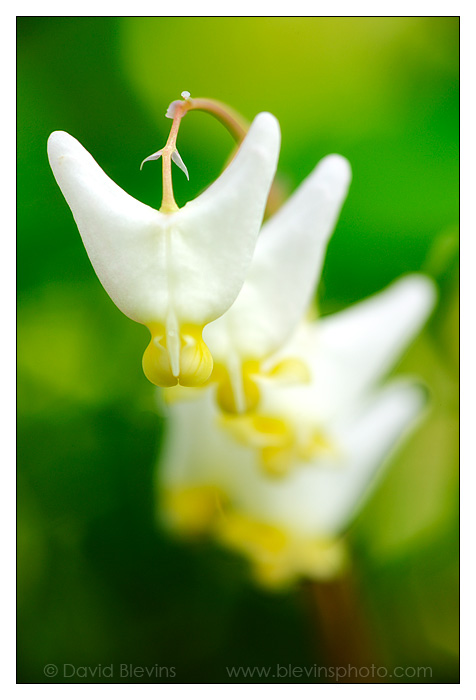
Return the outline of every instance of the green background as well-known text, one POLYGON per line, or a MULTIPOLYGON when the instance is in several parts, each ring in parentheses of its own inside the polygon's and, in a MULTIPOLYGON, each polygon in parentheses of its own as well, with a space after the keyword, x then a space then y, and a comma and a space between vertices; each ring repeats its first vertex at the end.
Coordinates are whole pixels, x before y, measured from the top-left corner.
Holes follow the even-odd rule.
MULTIPOLYGON (((20 682, 81 682, 92 678, 46 678, 44 664, 171 666, 177 675, 153 682, 227 682, 226 666, 285 664, 306 667, 325 662, 301 588, 270 594, 253 587, 244 561, 208 543, 191 544, 174 541, 157 525, 153 483, 165 420, 157 414, 155 392, 142 373, 140 360, 149 332, 120 314, 93 273, 70 212, 49 169, 46 154, 47 135, 58 128, 74 135, 118 184, 138 199, 158 208, 161 200, 161 168, 151 163, 140 173, 141 159, 164 145, 171 122, 163 117, 168 104, 183 91, 227 102, 249 119, 264 109, 277 115, 283 132, 279 174, 291 191, 327 152, 343 153, 353 165, 353 182, 328 253, 319 291, 321 313, 329 313, 376 291, 409 270, 430 274, 439 286, 439 304, 425 331, 406 353, 396 371, 422 377, 429 390, 429 411, 417 432, 392 461, 385 478, 349 533, 365 619, 383 666, 432 666, 434 682, 456 682, 458 677, 458 384, 458 213, 459 27, 455 18, 18 18, 18 625, 20 682)), ((198 113, 186 117, 177 144, 190 173, 190 184, 177 169, 174 182, 179 205, 194 197, 220 173, 233 145, 228 133, 211 117, 198 113)))

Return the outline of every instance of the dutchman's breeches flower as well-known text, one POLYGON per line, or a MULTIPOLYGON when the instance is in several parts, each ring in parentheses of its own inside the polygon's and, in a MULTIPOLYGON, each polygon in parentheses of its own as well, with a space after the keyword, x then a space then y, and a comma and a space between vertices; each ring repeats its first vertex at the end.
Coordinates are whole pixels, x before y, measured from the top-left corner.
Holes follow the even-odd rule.
POLYGON ((64 132, 54 132, 48 140, 48 156, 55 177, 72 211, 90 259, 102 284, 118 308, 130 318, 147 326, 151 333, 151 341, 144 355, 143 365, 146 376, 155 384, 165 387, 174 385, 195 386, 205 383, 211 373, 214 361, 202 337, 203 327, 221 316, 234 302, 242 286, 252 257, 278 158, 280 135, 277 120, 267 112, 257 116, 232 162, 214 184, 198 197, 180 209, 176 206, 171 189, 170 161, 182 163, 174 144, 179 120, 194 101, 175 104, 170 115, 175 118, 168 144, 160 153, 164 166, 164 198, 161 210, 157 211, 131 197, 108 177, 76 139, 64 132))
POLYGON ((337 575, 347 561, 342 535, 375 484, 386 459, 400 438, 413 426, 425 403, 425 392, 410 380, 393 380, 382 387, 378 385, 423 324, 434 303, 433 285, 424 277, 415 275, 400 279, 383 292, 341 312, 311 323, 305 321, 274 361, 293 356, 310 368, 310 383, 290 385, 264 378, 261 383, 260 410, 243 415, 225 416, 216 403, 212 387, 197 398, 172 402, 169 407, 169 431, 160 467, 163 517, 174 530, 187 534, 209 533, 226 545, 248 556, 259 582, 276 586, 300 576, 325 579, 337 575))
POLYGON ((289 358, 273 365, 265 361, 283 346, 308 310, 322 266, 328 241, 332 233, 349 186, 351 174, 347 160, 337 155, 330 155, 322 160, 310 175, 280 210, 263 226, 245 283, 236 301, 226 314, 207 327, 205 335, 216 362, 214 377, 218 381, 217 398, 222 409, 231 413, 244 413, 256 407, 260 399, 256 377, 265 374, 276 379, 304 381, 308 375, 308 369, 301 363, 289 358))

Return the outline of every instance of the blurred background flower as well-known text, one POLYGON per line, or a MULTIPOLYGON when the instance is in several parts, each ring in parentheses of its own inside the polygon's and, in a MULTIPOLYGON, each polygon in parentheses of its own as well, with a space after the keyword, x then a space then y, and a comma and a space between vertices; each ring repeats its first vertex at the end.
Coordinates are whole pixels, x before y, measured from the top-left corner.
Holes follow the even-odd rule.
MULTIPOLYGON (((380 664, 433 667, 432 681, 449 682, 457 680, 458 627, 457 530, 458 456, 458 18, 18 18, 18 414, 19 682, 42 682, 45 663, 167 665, 177 668, 176 682, 228 682, 227 666, 287 664, 309 666, 324 659, 300 589, 270 595, 254 588, 243 560, 210 544, 186 546, 169 539, 155 521, 154 471, 165 423, 156 413, 154 393, 136 360, 148 341, 148 329, 132 324, 110 303, 88 260, 69 211, 49 169, 46 153, 47 135, 59 128, 74 134, 119 185, 137 199, 157 208, 161 200, 161 167, 138 170, 143 156, 164 144, 171 123, 163 117, 168 104, 184 91, 225 101, 249 118, 266 109, 278 116, 283 134, 278 171, 292 191, 326 153, 341 153, 352 163, 353 184, 328 250, 318 296, 320 313, 326 315, 379 290, 406 272, 421 271, 436 279, 440 302, 428 326, 402 359, 395 373, 421 377, 429 388, 431 412, 393 462, 385 478, 351 529, 350 540, 358 562, 356 585, 362 596, 365 630, 378 642, 380 664)), ((175 192, 179 206, 193 198, 219 174, 234 144, 217 122, 197 112, 185 121, 177 144, 190 172, 190 182, 176 177, 175 192)))

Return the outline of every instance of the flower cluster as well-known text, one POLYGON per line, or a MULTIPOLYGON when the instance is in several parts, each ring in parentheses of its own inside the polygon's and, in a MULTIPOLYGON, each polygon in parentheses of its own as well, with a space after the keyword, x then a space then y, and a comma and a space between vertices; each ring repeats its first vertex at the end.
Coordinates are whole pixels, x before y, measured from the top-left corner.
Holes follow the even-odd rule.
POLYGON ((352 177, 347 160, 335 154, 324 158, 280 210, 262 225, 263 214, 277 165, 280 137, 277 120, 267 112, 256 116, 232 162, 217 181, 198 198, 178 209, 171 188, 171 161, 187 171, 176 149, 177 126, 187 110, 206 108, 184 92, 184 101, 173 102, 167 113, 174 123, 166 146, 145 160, 162 158, 164 173, 164 199, 160 212, 138 202, 112 182, 76 140, 64 132, 54 132, 47 143, 51 167, 74 216, 94 268, 105 289, 123 313, 148 327, 152 336, 143 358, 143 370, 152 383, 163 387, 170 421, 160 463, 161 511, 169 526, 184 534, 208 534, 250 559, 256 577, 267 585, 281 584, 299 576, 327 578, 337 575, 347 560, 342 535, 376 478, 383 459, 420 413, 425 399, 420 387, 408 380, 381 381, 422 326, 435 302, 433 284, 421 275, 404 276, 377 295, 331 316, 312 320, 312 303, 327 247, 352 177))

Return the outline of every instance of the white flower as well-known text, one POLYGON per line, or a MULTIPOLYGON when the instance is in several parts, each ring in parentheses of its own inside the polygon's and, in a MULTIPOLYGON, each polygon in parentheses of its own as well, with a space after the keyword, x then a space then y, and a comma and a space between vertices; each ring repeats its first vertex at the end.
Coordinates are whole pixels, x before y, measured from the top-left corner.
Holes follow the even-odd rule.
POLYGON ((382 388, 377 385, 426 320, 434 302, 433 284, 423 276, 411 275, 396 282, 385 291, 339 313, 300 328, 281 356, 297 356, 311 367, 310 385, 282 386, 264 378, 259 412, 226 418, 217 409, 211 389, 198 399, 170 404, 170 426, 162 461, 161 476, 166 516, 172 526, 192 531, 209 530, 226 544, 250 556, 260 581, 279 583, 300 575, 324 577, 335 575, 345 558, 340 538, 375 483, 380 466, 400 437, 413 425, 424 404, 425 393, 410 381, 394 380, 382 388), (282 478, 270 478, 269 471, 286 471, 282 465, 295 467, 282 478))
POLYGON ((282 208, 263 226, 245 283, 236 301, 226 314, 206 328, 205 337, 216 362, 213 378, 218 381, 218 400, 223 409, 232 412, 242 413, 255 407, 260 397, 255 378, 265 371, 288 378, 292 375, 301 380, 306 378, 307 370, 300 364, 289 361, 277 367, 264 367, 263 362, 283 345, 300 322, 309 306, 321 271, 328 239, 332 233, 349 185, 351 173, 347 160, 337 155, 330 155, 323 159, 282 208))
POLYGON ((281 384, 266 378, 256 378, 260 387, 261 400, 254 415, 242 416, 237 420, 223 421, 238 437, 255 445, 260 444, 263 465, 270 473, 279 474, 318 455, 329 453, 335 456, 341 442, 340 425, 346 422, 349 415, 360 410, 362 402, 371 394, 381 378, 392 368, 408 344, 420 329, 434 305, 435 295, 434 286, 430 280, 420 275, 408 275, 395 282, 382 292, 343 311, 313 322, 303 322, 290 341, 271 361, 279 366, 289 358, 299 361, 309 370, 309 383, 297 383, 281 384))
POLYGON ((48 156, 56 179, 72 211, 90 259, 101 282, 114 302, 125 315, 149 328, 152 338, 143 358, 144 371, 152 382, 161 386, 183 385, 195 386, 207 380, 214 364, 202 337, 203 327, 223 314, 234 302, 243 283, 254 249, 268 194, 275 172, 279 149, 279 126, 273 115, 262 113, 256 117, 235 158, 218 180, 201 195, 177 211, 163 214, 129 196, 107 176, 77 140, 64 132, 54 132, 48 140, 48 156))

